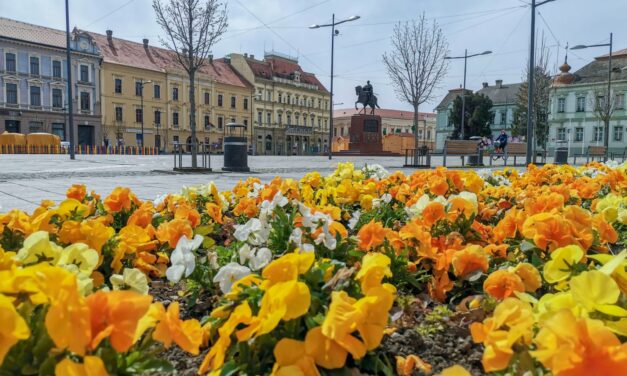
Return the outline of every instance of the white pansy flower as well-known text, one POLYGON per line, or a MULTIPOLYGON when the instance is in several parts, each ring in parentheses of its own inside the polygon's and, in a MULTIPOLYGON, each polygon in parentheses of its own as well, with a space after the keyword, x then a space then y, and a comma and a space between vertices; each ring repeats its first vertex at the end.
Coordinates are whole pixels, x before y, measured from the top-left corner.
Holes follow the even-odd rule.
POLYGON ((296 245, 296 246, 300 246, 302 242, 302 229, 298 227, 297 227, 293 229, 288 241, 296 245))
POLYGON ((387 170, 382 166, 379 164, 373 164, 369 165, 365 165, 363 169, 362 170, 366 176, 371 177, 375 177, 378 179, 382 179, 388 176, 389 174, 387 170))
POLYGON ((272 258, 272 253, 270 249, 265 247, 263 247, 256 250, 249 260, 249 265, 252 270, 255 271, 259 270, 268 265, 272 258))
POLYGON ((203 241, 203 236, 197 235, 190 241, 184 234, 179 240, 175 249, 172 253, 170 258, 171 266, 166 271, 166 276, 168 280, 176 283, 179 282, 183 275, 188 278, 195 268, 195 256, 193 251, 199 248, 203 241))
POLYGON ((421 215, 424 209, 430 202, 431 201, 428 195, 424 194, 411 206, 405 208, 406 212, 408 213, 411 218, 416 217, 421 215))
POLYGON ((214 283, 218 283, 222 292, 226 294, 231 291, 232 285, 239 280, 251 273, 250 269, 235 262, 230 262, 232 263, 227 264, 220 268, 213 280, 214 283))
POLYGON ((153 206, 157 207, 158 206, 160 205, 167 199, 168 195, 169 194, 166 194, 158 196, 153 200, 153 206))
POLYGON ((299 248, 302 253, 312 253, 316 250, 315 249, 314 245, 307 243, 303 243, 299 248))
POLYGON ((238 251, 239 256, 240 264, 244 264, 251 256, 253 251, 249 245, 248 244, 244 244, 238 251))
POLYGON ((260 245, 266 240, 269 233, 269 229, 265 228, 260 219, 256 218, 251 218, 249 221, 242 225, 235 226, 234 236, 237 240, 241 241, 248 242, 253 245, 260 245))
POLYGON ((354 230, 356 226, 359 221, 361 214, 362 213, 358 210, 357 210, 352 213, 352 217, 351 218, 348 222, 348 227, 352 230, 354 230))

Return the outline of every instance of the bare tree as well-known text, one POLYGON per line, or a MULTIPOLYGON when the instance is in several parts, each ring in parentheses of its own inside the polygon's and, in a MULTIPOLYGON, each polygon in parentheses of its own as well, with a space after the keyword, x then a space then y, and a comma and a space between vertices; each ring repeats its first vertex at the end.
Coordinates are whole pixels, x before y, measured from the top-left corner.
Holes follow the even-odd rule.
POLYGON ((167 34, 167 39, 160 38, 162 45, 175 52, 178 63, 187 72, 189 80, 190 124, 192 148, 192 167, 197 168, 196 112, 195 89, 195 76, 199 69, 206 64, 213 45, 218 42, 228 26, 226 5, 224 5, 217 0, 163 0, 165 5, 159 0, 153 0, 153 8, 156 14, 157 22, 167 34))
POLYGON ((611 99, 615 98, 614 90, 611 90, 608 96, 608 90, 598 92, 590 98, 589 103, 594 110, 595 116, 604 123, 604 128, 603 132, 604 136, 603 145, 608 147, 609 151, 609 131, 610 129, 609 124, 615 110, 616 101, 611 99))
POLYGON ((383 60, 397 96, 401 100, 411 104, 414 110, 414 130, 415 148, 418 148, 418 107, 432 98, 433 91, 446 73, 448 62, 444 59, 448 50, 448 43, 441 29, 436 21, 429 22, 423 12, 419 19, 395 24, 391 39, 392 47, 391 51, 384 53, 383 60))

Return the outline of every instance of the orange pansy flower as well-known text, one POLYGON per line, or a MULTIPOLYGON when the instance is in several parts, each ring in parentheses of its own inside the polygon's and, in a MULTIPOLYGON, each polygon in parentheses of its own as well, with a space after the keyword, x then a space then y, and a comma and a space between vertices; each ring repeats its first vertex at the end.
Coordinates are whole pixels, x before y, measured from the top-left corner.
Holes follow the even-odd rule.
POLYGON ((520 277, 516 274, 507 270, 498 270, 491 273, 484 282, 483 288, 486 293, 498 299, 502 299, 514 295, 515 291, 521 292, 525 292, 525 286, 520 277))
POLYGON ((361 250, 366 251, 370 251, 382 244, 387 234, 390 230, 385 228, 380 222, 375 222, 374 219, 367 224, 361 227, 357 235, 359 241, 358 246, 361 250))
POLYGON ((158 240, 163 243, 168 243, 171 248, 175 248, 180 238, 184 235, 189 239, 192 239, 193 235, 193 230, 188 220, 182 219, 174 219, 172 220, 161 224, 158 228, 156 234, 158 240))

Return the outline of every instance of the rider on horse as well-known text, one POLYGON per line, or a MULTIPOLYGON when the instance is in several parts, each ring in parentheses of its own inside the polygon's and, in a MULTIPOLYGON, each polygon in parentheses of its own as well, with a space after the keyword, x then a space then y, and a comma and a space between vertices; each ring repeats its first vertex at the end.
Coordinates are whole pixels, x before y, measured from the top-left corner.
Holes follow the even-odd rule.
POLYGON ((366 85, 362 88, 363 91, 366 95, 366 103, 369 103, 371 99, 373 92, 373 88, 369 80, 368 80, 366 85))

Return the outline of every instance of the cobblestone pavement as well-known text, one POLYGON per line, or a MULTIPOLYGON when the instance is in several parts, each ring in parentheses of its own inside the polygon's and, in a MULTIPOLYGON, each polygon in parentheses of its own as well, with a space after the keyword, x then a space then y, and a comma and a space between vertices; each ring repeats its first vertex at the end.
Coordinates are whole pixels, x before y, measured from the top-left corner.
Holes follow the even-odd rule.
MULTIPOLYGON (((183 186, 200 184, 214 181, 220 190, 229 189, 240 180, 244 180, 249 176, 257 177, 263 182, 268 182, 276 176, 298 179, 308 172, 315 171, 325 174, 334 170, 338 162, 352 161, 358 167, 362 167, 366 164, 380 164, 389 171, 399 170, 410 174, 414 169, 402 168, 404 157, 335 157, 330 161, 327 157, 317 156, 249 156, 250 173, 222 173, 223 160, 222 156, 211 156, 211 165, 215 172, 206 174, 180 174, 172 172, 173 156, 153 156, 77 155, 73 162, 65 155, 0 155, 0 213, 14 208, 21 209, 29 212, 36 208, 43 199, 50 199, 57 202, 64 199, 67 188, 74 183, 86 184, 89 190, 93 190, 104 196, 117 186, 128 186, 143 200, 152 199, 167 192, 178 192, 183 186)), ((431 165, 441 165, 441 157, 434 157, 431 165)), ((459 163, 457 159, 451 158, 451 164, 459 163)), ((190 163, 188 155, 183 165, 190 163)))

